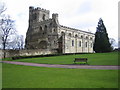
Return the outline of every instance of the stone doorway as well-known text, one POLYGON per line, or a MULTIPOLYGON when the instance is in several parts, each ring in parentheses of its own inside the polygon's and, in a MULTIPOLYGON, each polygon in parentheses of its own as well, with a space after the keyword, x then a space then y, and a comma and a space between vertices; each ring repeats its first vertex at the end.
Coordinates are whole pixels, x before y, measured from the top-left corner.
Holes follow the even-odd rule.
POLYGON ((62 53, 63 52, 62 48, 63 46, 62 39, 62 35, 59 39, 58 44, 58 53, 62 53))
POLYGON ((65 33, 63 32, 61 32, 61 36, 58 41, 58 45, 59 49, 58 48, 58 53, 65 53, 65 33))

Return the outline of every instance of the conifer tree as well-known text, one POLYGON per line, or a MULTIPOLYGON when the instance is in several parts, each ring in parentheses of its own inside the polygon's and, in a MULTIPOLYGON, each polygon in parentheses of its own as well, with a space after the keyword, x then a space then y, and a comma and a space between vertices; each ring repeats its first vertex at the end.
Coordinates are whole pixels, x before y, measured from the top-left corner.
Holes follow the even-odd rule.
POLYGON ((111 44, 110 44, 108 36, 105 25, 104 24, 102 19, 100 17, 97 28, 96 29, 95 37, 94 48, 93 46, 94 51, 98 53, 103 52, 110 52, 111 50, 111 44))

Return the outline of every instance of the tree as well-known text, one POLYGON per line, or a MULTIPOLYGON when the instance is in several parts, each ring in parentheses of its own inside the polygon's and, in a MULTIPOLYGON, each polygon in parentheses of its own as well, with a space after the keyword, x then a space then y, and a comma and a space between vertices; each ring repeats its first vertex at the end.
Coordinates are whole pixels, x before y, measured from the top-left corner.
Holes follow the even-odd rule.
POLYGON ((9 17, 11 16, 4 16, 4 18, 2 18, 1 22, 0 29, 2 33, 2 48, 4 51, 4 59, 6 55, 5 50, 8 43, 7 40, 8 42, 9 35, 10 37, 13 33, 14 35, 16 31, 14 27, 14 21, 9 17))
POLYGON ((23 35, 13 34, 15 35, 12 35, 9 39, 8 37, 8 42, 6 43, 8 43, 6 47, 7 49, 20 50, 24 48, 24 39, 23 35))
MULTIPOLYGON (((6 9, 5 5, 3 5, 5 4, 0 2, 0 26, 2 25, 2 20, 3 14, 6 9)), ((1 48, 2 50, 2 31, 0 27, 0 49, 1 48)))
MULTIPOLYGON (((13 21, 9 15, 6 15, 2 13, 6 10, 5 5, 2 5, 0 2, 0 40, 1 38, 0 42, 1 40, 0 44, 2 44, 2 49, 5 50, 8 43, 7 41, 8 41, 9 36, 13 35, 13 33, 14 35, 16 31, 14 25, 15 27, 14 20, 13 21)), ((4 59, 6 55, 5 51, 4 50, 4 59)))
POLYGON ((6 9, 5 5, 3 4, 5 3, 0 3, 0 17, 2 14, 6 9))
POLYGON ((0 29, 2 30, 2 40, 3 50, 7 49, 6 48, 7 42, 9 40, 7 40, 9 36, 16 33, 16 31, 14 27, 14 21, 9 17, 11 16, 5 16, 3 19, 2 17, 0 29))
POLYGON ((95 39, 94 46, 93 47, 94 51, 98 53, 103 52, 110 52, 111 50, 111 44, 110 44, 108 36, 105 25, 104 24, 102 19, 100 17, 98 24, 97 29, 96 27, 95 39))
POLYGON ((24 36, 22 35, 18 35, 16 45, 17 45, 17 49, 21 50, 22 49, 24 48, 24 36))

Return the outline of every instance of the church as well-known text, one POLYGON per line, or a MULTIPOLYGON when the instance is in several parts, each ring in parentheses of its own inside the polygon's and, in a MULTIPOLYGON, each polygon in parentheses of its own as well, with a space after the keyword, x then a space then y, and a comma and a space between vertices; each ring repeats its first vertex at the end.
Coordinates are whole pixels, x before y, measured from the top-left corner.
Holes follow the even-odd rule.
POLYGON ((39 49, 44 50, 48 49, 51 50, 55 50, 59 53, 93 53, 93 46, 95 35, 93 33, 84 31, 83 30, 79 30, 74 28, 67 27, 59 24, 58 15, 57 13, 53 13, 52 16, 52 18, 50 18, 50 11, 45 9, 43 9, 39 7, 35 8, 31 6, 29 8, 29 24, 28 29, 26 34, 25 47, 25 48, 29 50, 34 49, 39 49))

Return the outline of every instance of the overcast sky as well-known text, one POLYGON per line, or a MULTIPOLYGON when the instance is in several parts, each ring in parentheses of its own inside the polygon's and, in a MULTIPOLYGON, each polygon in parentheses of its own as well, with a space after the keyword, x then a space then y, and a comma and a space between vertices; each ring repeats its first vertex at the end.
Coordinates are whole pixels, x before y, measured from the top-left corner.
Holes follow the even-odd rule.
POLYGON ((52 13, 58 13, 59 17, 59 23, 62 25, 78 29, 86 31, 90 31, 93 33, 97 32, 96 31, 96 28, 100 17, 101 18, 102 18, 106 27, 109 37, 110 38, 114 38, 117 42, 118 38, 118 1, 120 0, 1 0, 1 2, 4 2, 7 8, 6 13, 10 15, 15 21, 16 25, 16 29, 20 32, 19 33, 25 36, 28 28, 29 6, 39 7, 44 8, 48 10, 50 10, 50 18, 52 13))

